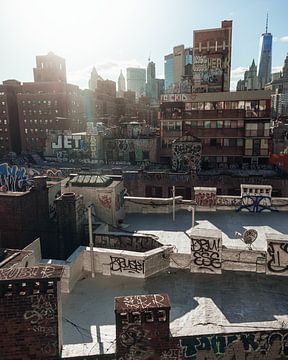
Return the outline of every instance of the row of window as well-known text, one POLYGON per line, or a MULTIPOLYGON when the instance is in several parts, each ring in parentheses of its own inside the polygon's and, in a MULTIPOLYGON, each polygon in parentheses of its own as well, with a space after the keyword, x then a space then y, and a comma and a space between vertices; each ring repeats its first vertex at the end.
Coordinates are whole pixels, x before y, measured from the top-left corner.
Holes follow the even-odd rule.
MULTIPOLYGON (((42 114, 52 114, 52 111, 56 113, 54 114, 58 114, 59 110, 58 112, 58 109, 53 110, 45 111, 39 109, 38 111, 37 110, 33 110, 34 115, 35 114, 39 113, 40 114, 44 113, 42 114)), ((28 110, 29 114, 32 114, 32 110, 28 110)), ((23 114, 26 115, 26 110, 23 110, 23 114)))
POLYGON ((199 120, 200 121, 185 121, 185 128, 234 128, 243 128, 244 126, 244 120, 211 120, 207 120, 203 121, 199 120))
POLYGON ((7 119, 2 119, 4 120, 0 119, 0 124, 4 123, 2 124, 7 125, 7 119))
POLYGON ((238 109, 247 110, 255 110, 253 111, 262 110, 266 110, 266 100, 254 100, 250 101, 235 101, 201 102, 196 102, 188 103, 190 102, 185 103, 185 111, 196 110, 240 110, 238 109))
MULTIPOLYGON (((26 127, 24 130, 25 134, 28 134, 29 130, 32 134, 33 132, 37 133, 38 131, 38 129, 36 128, 32 129, 34 128, 27 129, 26 127)), ((43 133, 45 131, 47 134, 49 131, 49 129, 39 129, 39 132, 43 133)))
POLYGON ((52 104, 57 106, 58 105, 58 101, 56 100, 51 101, 53 100, 22 100, 22 105, 28 104, 37 105, 37 104, 39 105, 44 104, 49 106, 53 105, 52 104))

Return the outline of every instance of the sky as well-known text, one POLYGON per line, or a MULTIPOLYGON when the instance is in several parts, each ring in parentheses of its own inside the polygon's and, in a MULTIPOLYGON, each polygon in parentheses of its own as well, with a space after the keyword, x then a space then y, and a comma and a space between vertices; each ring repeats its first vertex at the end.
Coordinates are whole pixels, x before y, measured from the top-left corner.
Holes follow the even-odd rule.
POLYGON ((193 30, 221 27, 221 20, 233 20, 232 56, 231 71, 231 90, 235 89, 237 81, 243 77, 244 72, 252 62, 253 58, 258 62, 259 41, 261 34, 265 31, 266 13, 269 12, 269 31, 273 34, 272 66, 274 71, 279 71, 283 66, 288 49, 288 27, 287 22, 288 0, 142 0, 0 0, 0 42, 1 46, 0 67, 0 81, 13 78, 22 82, 33 81, 33 68, 36 64, 36 55, 44 55, 51 51, 66 59, 67 81, 88 89, 88 81, 93 65, 104 79, 117 80, 121 68, 126 77, 126 68, 130 66, 147 67, 149 56, 156 64, 156 76, 164 79, 164 55, 171 53, 174 46, 183 44, 187 47, 193 47, 193 30))

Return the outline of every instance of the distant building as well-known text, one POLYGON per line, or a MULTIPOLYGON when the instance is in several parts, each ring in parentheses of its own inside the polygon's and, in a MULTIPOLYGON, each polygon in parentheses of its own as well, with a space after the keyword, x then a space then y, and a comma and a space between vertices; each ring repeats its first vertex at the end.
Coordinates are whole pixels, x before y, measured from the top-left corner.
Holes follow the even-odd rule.
POLYGON ((21 147, 20 134, 18 114, 17 97, 17 93, 20 92, 21 87, 21 83, 16 80, 7 80, 3 81, 3 85, 0 85, 0 157, 7 155, 10 151, 14 152, 18 154, 21 152, 21 147))
POLYGON ((21 139, 22 152, 29 153, 34 152, 38 152, 42 153, 45 147, 46 138, 49 130, 70 130, 74 132, 80 132, 86 130, 86 121, 84 116, 83 101, 79 87, 75 85, 52 81, 43 83, 23 83, 21 90, 17 95, 18 108, 19 114, 19 123, 21 139))
POLYGON ((36 68, 33 69, 34 75, 34 82, 49 82, 53 81, 58 82, 66 82, 66 70, 65 59, 62 58, 56 55, 52 52, 50 52, 46 55, 40 56, 36 56, 36 68))
POLYGON ((173 87, 173 54, 169 54, 164 57, 164 63, 165 81, 165 91, 167 91, 173 87))
POLYGON ((260 89, 260 85, 259 80, 257 74, 257 67, 255 64, 254 58, 251 65, 249 68, 249 70, 245 71, 244 76, 244 80, 239 80, 237 84, 237 91, 257 90, 260 89))
POLYGON ((258 74, 257 74, 259 79, 261 88, 264 88, 265 84, 271 82, 271 78, 272 50, 272 42, 273 38, 271 33, 268 33, 268 16, 267 14, 266 27, 266 32, 261 35, 260 42, 259 51, 258 70, 258 74))
POLYGON ((268 89, 272 91, 271 100, 272 116, 275 117, 286 115, 288 115, 288 55, 287 55, 284 63, 283 70, 280 74, 277 72, 276 76, 272 75, 273 81, 265 85, 265 89, 268 89))
POLYGON ((97 83, 100 79, 101 81, 103 80, 101 76, 97 73, 97 71, 95 67, 93 67, 90 78, 88 83, 89 87, 90 90, 94 91, 97 87, 97 83))
POLYGON ((136 95, 136 98, 138 98, 145 95, 146 75, 146 69, 138 68, 134 68, 130 67, 132 68, 127 68, 127 90, 134 91, 135 91, 136 95))
MULTIPOLYGON (((268 163, 270 134, 270 92, 262 90, 254 91, 205 93, 196 95, 192 94, 162 94, 160 127, 161 135, 160 162, 168 164, 174 158, 182 161, 183 153, 197 153, 186 140, 186 136, 191 136, 200 139, 202 146, 202 169, 211 168, 226 168, 232 165, 237 167, 243 164, 259 164, 263 165, 268 163), (184 138, 180 147, 178 143, 173 147, 173 140, 184 138)), ((190 165, 194 166, 194 160, 190 161, 190 165)), ((197 151, 200 152, 200 148, 196 146, 197 151)), ((188 163, 186 154, 185 163, 188 163)))
POLYGON ((187 76, 192 76, 192 48, 184 48, 184 45, 180 45, 173 48, 173 53, 169 54, 164 57, 165 86, 165 92, 170 93, 182 92, 182 90, 180 90, 183 84, 183 80, 187 80, 187 76))
POLYGON ((224 20, 221 25, 221 28, 207 29, 194 31, 193 38, 193 92, 216 92, 229 91, 230 87, 231 57, 232 29, 232 21, 224 20))
POLYGON ((122 72, 122 69, 118 78, 118 97, 123 97, 124 93, 126 90, 126 85, 125 78, 122 72))

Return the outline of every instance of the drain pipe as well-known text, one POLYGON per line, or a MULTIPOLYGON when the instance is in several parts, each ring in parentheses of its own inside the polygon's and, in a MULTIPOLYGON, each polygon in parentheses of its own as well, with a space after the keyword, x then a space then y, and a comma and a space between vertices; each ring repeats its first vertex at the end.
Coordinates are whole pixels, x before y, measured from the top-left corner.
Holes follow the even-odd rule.
POLYGON ((92 225, 92 219, 91 206, 88 206, 88 216, 89 234, 89 244, 90 248, 91 266, 92 278, 96 277, 95 276, 94 261, 93 243, 92 225))
POLYGON ((172 204, 173 208, 173 221, 175 221, 175 187, 174 185, 172 189, 173 193, 173 206, 172 204))

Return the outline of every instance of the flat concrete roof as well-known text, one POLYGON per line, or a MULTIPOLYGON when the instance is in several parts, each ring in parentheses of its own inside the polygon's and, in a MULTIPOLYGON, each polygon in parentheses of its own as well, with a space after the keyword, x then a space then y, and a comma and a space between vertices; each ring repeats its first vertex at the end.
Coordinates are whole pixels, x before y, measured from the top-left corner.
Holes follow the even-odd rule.
MULTIPOLYGON (((258 236, 256 240, 252 245, 252 249, 262 251, 267 249, 265 233, 279 233, 288 234, 288 217, 287 212, 272 212, 254 213, 229 211, 199 212, 195 211, 195 226, 205 229, 219 229, 222 233, 223 245, 229 248, 234 248, 247 249, 247 245, 240 239, 235 236, 235 232, 243 233, 246 229, 254 228, 258 232, 258 236)), ((176 212, 175 223, 172 219, 172 214, 128 214, 125 218, 125 224, 130 224, 125 230, 142 232, 148 234, 154 234, 159 237, 158 241, 165 245, 168 244, 175 245, 180 253, 190 253, 190 240, 185 233, 191 228, 192 221, 191 212, 185 211, 176 212)))
POLYGON ((183 336, 218 333, 250 331, 262 329, 282 329, 284 324, 288 324, 288 302, 287 298, 288 288, 288 278, 269 276, 253 273, 246 273, 224 272, 220 275, 200 274, 190 273, 183 270, 170 270, 144 280, 138 279, 98 275, 93 279, 89 277, 78 282, 72 293, 68 295, 63 295, 63 328, 64 338, 63 357, 111 353, 115 352, 115 327, 114 298, 118 296, 163 293, 167 293, 171 303, 171 313, 170 329, 173 336, 183 336))

